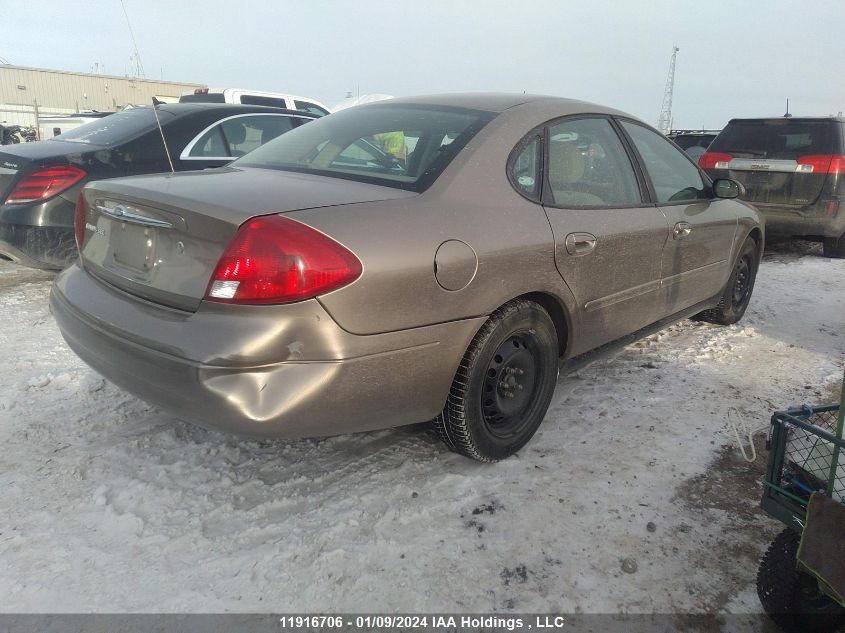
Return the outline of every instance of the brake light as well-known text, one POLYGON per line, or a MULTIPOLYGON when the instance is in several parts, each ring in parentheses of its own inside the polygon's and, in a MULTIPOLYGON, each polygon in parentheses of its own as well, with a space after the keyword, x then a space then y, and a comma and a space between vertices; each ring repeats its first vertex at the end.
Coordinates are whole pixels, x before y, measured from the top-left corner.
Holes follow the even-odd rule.
POLYGON ((206 94, 210 91, 209 90, 208 88, 198 88, 194 90, 194 94, 197 95, 202 94, 206 94))
POLYGON ((841 155, 808 155, 797 158, 797 164, 811 168, 800 170, 814 173, 833 174, 845 174, 845 156, 841 155))
POLYGON ((733 159, 732 155, 726 153, 712 152, 706 152, 700 156, 698 162, 699 166, 704 169, 728 169, 730 161, 733 159))
POLYGON ((84 245, 85 237, 85 226, 87 219, 88 204, 83 194, 81 192, 76 203, 75 210, 74 223, 75 239, 78 250, 81 251, 84 245))
POLYGON ((274 304, 301 301, 335 290, 356 280, 362 272, 362 266, 357 257, 342 245, 320 232, 297 221, 279 216, 265 216, 251 220, 242 226, 232 239, 218 263, 209 283, 205 298, 212 301, 245 304, 274 304))
POLYGON ((21 204, 46 200, 66 190, 87 176, 86 171, 73 165, 55 165, 38 169, 27 175, 17 184, 6 200, 6 204, 21 204))

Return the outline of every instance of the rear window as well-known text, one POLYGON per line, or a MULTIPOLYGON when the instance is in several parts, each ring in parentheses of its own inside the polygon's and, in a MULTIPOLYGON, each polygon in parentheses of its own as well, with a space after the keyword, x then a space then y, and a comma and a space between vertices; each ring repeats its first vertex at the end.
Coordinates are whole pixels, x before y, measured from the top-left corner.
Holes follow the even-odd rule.
MULTIPOLYGON (((151 107, 142 107, 123 111, 98 119, 52 138, 56 140, 75 142, 107 147, 122 143, 150 130, 154 129, 157 125, 155 116, 151 107)), ((158 110, 159 118, 163 124, 174 116, 166 111, 158 110)))
POLYGON ((179 101, 181 103, 225 103, 225 97, 223 93, 201 93, 197 94, 189 94, 180 96, 179 101))
POLYGON ((241 160, 237 161, 237 165, 311 173, 367 182, 421 192, 432 183, 473 136, 493 117, 493 113, 457 108, 390 104, 351 108, 302 126, 260 147, 241 160))
POLYGON ((768 120, 738 121, 731 122, 709 147, 707 151, 728 153, 737 158, 759 158, 793 160, 806 155, 833 154, 838 152, 838 137, 835 121, 798 121, 791 119, 784 118, 768 120))
POLYGON ((240 104, 265 106, 282 108, 286 107, 285 99, 281 98, 245 94, 240 97, 240 104))

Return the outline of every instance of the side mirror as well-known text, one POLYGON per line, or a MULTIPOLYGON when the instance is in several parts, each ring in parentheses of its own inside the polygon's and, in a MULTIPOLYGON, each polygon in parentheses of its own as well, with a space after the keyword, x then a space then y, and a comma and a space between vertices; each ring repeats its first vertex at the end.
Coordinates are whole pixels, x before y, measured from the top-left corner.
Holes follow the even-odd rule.
POLYGON ((746 193, 744 186, 740 183, 730 179, 722 178, 714 181, 713 185, 714 195, 719 198, 728 199, 738 198, 746 193))

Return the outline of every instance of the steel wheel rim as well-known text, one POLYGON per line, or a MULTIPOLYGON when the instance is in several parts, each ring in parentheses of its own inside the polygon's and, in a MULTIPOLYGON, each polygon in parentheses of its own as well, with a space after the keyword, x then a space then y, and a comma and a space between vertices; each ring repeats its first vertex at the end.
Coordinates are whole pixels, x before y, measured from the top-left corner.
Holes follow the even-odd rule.
POLYGON ((518 333, 510 336, 496 350, 487 366, 481 396, 481 408, 484 422, 490 433, 499 438, 509 438, 521 432, 526 425, 528 416, 536 401, 536 395, 540 387, 540 360, 539 347, 532 337, 526 333, 518 333))
POLYGON ((734 306, 739 306, 745 300, 749 293, 751 284, 752 274, 751 276, 752 267, 749 255, 747 255, 740 259, 737 265, 734 285, 732 298, 734 306))

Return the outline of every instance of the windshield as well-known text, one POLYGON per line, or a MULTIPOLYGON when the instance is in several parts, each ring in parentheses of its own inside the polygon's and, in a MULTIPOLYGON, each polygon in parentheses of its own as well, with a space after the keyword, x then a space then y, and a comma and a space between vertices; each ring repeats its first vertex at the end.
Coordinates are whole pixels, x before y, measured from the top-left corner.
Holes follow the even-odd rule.
MULTIPOLYGON (((48 140, 69 141, 107 147, 122 143, 156 127, 156 120, 152 108, 142 107, 118 112, 86 124, 54 137, 48 140)), ((163 125, 173 115, 159 109, 158 113, 163 125)))
POLYGON ((258 148, 243 159, 237 161, 237 165, 303 172, 357 180, 417 191, 422 191, 434 181, 459 151, 495 115, 491 113, 465 109, 391 104, 354 107, 308 123, 258 148))
POLYGON ((802 156, 837 153, 835 149, 835 121, 799 121, 783 118, 779 119, 735 121, 731 122, 709 147, 709 152, 724 152, 738 158, 758 158, 794 160, 802 156))

